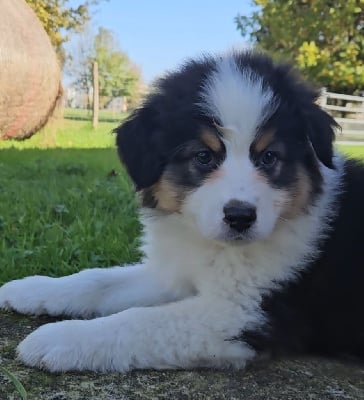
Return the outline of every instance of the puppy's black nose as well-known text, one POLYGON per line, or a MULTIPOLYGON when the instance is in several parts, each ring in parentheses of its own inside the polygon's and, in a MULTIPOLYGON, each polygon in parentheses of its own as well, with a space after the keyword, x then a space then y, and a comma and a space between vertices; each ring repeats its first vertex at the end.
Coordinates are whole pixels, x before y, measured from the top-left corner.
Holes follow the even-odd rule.
POLYGON ((223 220, 233 229, 239 232, 241 232, 249 228, 256 220, 256 208, 249 203, 236 200, 231 200, 224 206, 223 211, 225 216, 223 220))

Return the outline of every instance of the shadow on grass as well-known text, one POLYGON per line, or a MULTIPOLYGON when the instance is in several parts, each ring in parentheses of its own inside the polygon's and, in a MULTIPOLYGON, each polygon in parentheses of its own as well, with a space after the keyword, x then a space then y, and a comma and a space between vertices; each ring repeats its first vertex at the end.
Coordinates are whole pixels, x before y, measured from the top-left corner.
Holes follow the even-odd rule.
MULTIPOLYGON (((47 164, 51 173, 52 167, 56 162, 66 165, 72 163, 82 163, 90 169, 96 169, 104 172, 111 168, 117 168, 122 171, 122 168, 115 148, 89 148, 85 149, 81 148, 19 148, 12 147, 8 148, 0 148, 0 163, 3 168, 10 170, 21 170, 24 168, 35 168, 40 164, 47 164)), ((1 176, 5 173, 0 171, 1 176)))

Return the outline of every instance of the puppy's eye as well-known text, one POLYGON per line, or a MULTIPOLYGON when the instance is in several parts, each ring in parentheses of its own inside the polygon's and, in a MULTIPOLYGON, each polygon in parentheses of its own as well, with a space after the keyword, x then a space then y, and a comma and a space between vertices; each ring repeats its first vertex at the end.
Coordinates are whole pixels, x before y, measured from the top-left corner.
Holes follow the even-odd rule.
POLYGON ((198 163, 206 166, 210 164, 211 163, 213 158, 211 152, 207 150, 203 151, 200 151, 196 154, 194 158, 198 163))
POLYGON ((275 152, 271 151, 267 151, 261 156, 260 160, 260 164, 265 167, 267 168, 269 167, 273 167, 276 163, 278 159, 278 154, 275 152))

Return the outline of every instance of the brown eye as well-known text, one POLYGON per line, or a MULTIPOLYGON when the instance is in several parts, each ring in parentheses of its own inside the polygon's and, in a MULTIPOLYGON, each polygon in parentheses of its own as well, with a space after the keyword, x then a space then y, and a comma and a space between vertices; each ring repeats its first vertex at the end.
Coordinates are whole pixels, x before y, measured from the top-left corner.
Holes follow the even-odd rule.
POLYGON ((206 150, 207 151, 200 151, 196 154, 194 158, 199 164, 204 165, 206 166, 210 164, 213 158, 211 152, 206 150))
POLYGON ((271 151, 267 151, 261 156, 260 161, 260 163, 262 166, 267 168, 272 167, 275 165, 278 159, 278 154, 275 152, 271 151))

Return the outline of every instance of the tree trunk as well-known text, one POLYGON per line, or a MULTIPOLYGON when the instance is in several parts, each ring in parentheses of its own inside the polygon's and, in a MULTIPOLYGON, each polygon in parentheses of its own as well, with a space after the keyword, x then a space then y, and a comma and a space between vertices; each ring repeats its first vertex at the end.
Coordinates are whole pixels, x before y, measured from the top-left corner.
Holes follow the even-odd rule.
POLYGON ((97 128, 98 123, 99 105, 99 90, 98 69, 98 63, 95 61, 93 64, 93 128, 97 128))

